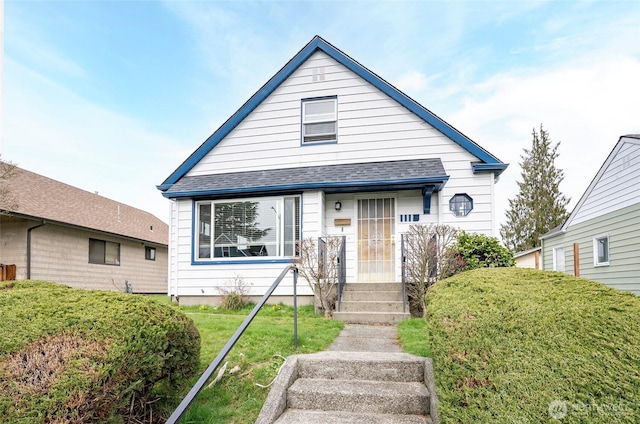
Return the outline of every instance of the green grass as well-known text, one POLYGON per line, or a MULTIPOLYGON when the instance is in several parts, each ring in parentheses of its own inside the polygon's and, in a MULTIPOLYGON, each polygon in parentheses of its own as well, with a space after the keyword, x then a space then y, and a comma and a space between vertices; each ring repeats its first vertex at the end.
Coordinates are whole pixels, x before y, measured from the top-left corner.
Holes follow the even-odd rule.
POLYGON ((558 273, 510 268, 504 269, 480 269, 461 274, 435 284, 427 296, 428 303, 426 321, 434 364, 440 413, 444 423, 490 422, 495 423, 536 423, 549 422, 574 423, 640 423, 640 298, 632 294, 620 292, 598 283, 558 273), (551 417, 550 406, 566 407, 566 415, 559 421, 551 417))
POLYGON ((415 355, 426 357, 431 357, 431 351, 430 347, 426 320, 421 318, 414 318, 401 322, 398 326, 398 334, 403 350, 408 353, 415 355))
MULTIPOLYGON (((226 373, 221 381, 211 388, 205 388, 186 412, 180 423, 254 423, 270 389, 260 387, 256 384, 266 386, 275 378, 283 361, 282 357, 300 353, 308 353, 325 350, 344 326, 340 321, 327 320, 313 313, 313 307, 306 306, 299 308, 298 323, 298 349, 293 348, 293 311, 291 307, 280 305, 267 305, 256 317, 225 360, 229 362, 226 373), (233 374, 227 372, 237 365, 241 370, 233 374)), ((250 307, 237 311, 227 311, 206 306, 180 307, 194 322, 200 332, 202 342, 201 355, 201 366, 202 372, 209 365, 239 326, 249 311, 250 307)), ((196 381, 196 377, 191 382, 191 387, 196 381)))

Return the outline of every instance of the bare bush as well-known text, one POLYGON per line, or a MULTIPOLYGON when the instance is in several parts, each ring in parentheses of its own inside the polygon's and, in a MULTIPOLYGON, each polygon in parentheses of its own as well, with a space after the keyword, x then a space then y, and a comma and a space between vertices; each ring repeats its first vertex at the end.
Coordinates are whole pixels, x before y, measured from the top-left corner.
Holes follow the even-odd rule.
POLYGON ((221 304, 220 302, 221 308, 229 310, 236 310, 241 309, 248 304, 251 284, 246 282, 241 275, 236 274, 232 280, 228 280, 226 286, 222 287, 216 287, 216 290, 222 295, 221 304))
POLYGON ((425 296, 428 289, 433 283, 454 274, 463 268, 464 264, 456 253, 450 248, 456 240, 458 231, 454 227, 440 224, 432 224, 424 225, 416 224, 410 226, 408 232, 404 235, 405 251, 406 259, 404 263, 406 280, 411 313, 415 316, 424 316, 426 306, 425 301, 425 296))
POLYGON ((300 275, 306 280, 313 292, 316 300, 316 313, 322 312, 327 317, 331 317, 335 306, 337 294, 337 286, 339 279, 339 265, 338 260, 343 237, 335 236, 323 237, 324 245, 320 248, 314 238, 307 238, 300 241, 299 256, 296 261, 300 275))

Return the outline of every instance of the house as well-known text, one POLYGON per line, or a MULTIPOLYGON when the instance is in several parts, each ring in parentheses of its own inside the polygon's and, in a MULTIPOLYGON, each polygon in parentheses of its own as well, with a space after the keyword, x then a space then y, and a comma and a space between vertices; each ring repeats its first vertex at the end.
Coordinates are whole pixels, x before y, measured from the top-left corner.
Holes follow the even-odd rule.
POLYGON ((17 167, 15 174, 6 181, 6 186, 15 199, 15 205, 0 209, 0 262, 11 269, 15 264, 15 278, 53 281, 77 288, 130 291, 138 293, 167 293, 167 261, 168 225, 149 213, 17 167))
MULTIPOLYGON (((284 267, 293 261, 298 240, 335 235, 346 237, 346 280, 350 283, 401 280, 401 236, 411 224, 426 223, 448 224, 469 231, 492 235, 496 233, 494 198, 495 183, 507 165, 405 94, 317 35, 301 50, 157 187, 172 201, 170 225, 169 293, 184 303, 214 302, 221 289, 240 277, 256 296, 264 293, 284 267)), ((285 280, 274 294, 274 301, 290 302, 292 283, 285 280)), ((311 294, 302 283, 298 289, 303 296, 311 294)))
POLYGON ((588 187, 567 220, 560 226, 541 237, 542 243, 543 269, 563 272, 597 281, 620 290, 631 291, 640 296, 640 135, 626 135, 621 137, 588 187))
POLYGON ((525 268, 541 269, 540 256, 541 251, 541 247, 538 247, 524 251, 518 252, 514 254, 515 264, 516 267, 525 268))

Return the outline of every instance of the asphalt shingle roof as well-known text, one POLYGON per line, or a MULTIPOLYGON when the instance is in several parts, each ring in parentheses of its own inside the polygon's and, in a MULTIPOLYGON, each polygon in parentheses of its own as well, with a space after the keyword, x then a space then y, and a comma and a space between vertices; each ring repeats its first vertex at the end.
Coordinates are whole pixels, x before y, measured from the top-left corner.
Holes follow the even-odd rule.
POLYGON ((363 185, 386 184, 390 186, 411 183, 417 184, 431 182, 442 183, 448 179, 440 158, 425 159, 345 164, 277 169, 191 176, 185 176, 171 186, 164 195, 173 198, 172 194, 194 192, 219 193, 236 191, 253 192, 258 193, 290 188, 299 188, 305 186, 330 191, 363 185))
POLYGON ((150 213, 81 189, 20 168, 16 168, 16 174, 6 181, 6 185, 16 200, 17 207, 2 211, 3 213, 16 214, 99 231, 164 245, 168 245, 168 225, 150 213))

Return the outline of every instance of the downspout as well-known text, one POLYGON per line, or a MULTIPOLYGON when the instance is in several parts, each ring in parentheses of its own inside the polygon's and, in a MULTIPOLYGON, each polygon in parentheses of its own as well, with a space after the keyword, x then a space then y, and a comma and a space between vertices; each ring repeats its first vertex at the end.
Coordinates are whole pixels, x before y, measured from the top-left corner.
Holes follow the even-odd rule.
POLYGON ((30 228, 28 228, 27 233, 27 262, 26 266, 27 270, 27 277, 26 275, 27 280, 31 280, 31 232, 35 229, 43 226, 47 223, 43 220, 42 223, 30 228))

